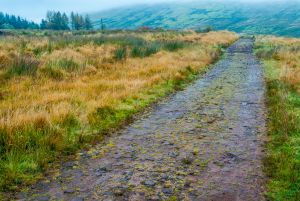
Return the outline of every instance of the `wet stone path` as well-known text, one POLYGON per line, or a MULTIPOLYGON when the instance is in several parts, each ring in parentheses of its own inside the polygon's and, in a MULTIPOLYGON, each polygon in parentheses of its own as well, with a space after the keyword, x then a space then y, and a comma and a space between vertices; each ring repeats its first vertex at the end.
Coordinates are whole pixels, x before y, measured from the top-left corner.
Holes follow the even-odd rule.
POLYGON ((64 163, 58 173, 53 175, 31 187, 28 192, 17 195, 18 200, 108 200, 124 201, 163 200, 202 200, 227 201, 239 200, 248 201, 263 200, 263 184, 264 178, 262 172, 262 140, 265 130, 264 84, 261 66, 259 62, 253 54, 253 41, 249 39, 240 39, 228 49, 223 59, 216 64, 208 73, 200 78, 184 90, 168 98, 157 105, 132 124, 110 137, 105 144, 96 146, 90 150, 80 152, 77 156, 77 160, 64 163))

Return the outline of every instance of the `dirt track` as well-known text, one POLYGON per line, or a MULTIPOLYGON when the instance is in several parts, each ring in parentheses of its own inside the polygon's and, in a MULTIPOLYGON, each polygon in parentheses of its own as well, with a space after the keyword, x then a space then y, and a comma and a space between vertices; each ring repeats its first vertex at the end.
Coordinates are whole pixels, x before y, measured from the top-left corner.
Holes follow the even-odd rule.
POLYGON ((262 144, 261 138, 265 132, 265 116, 264 93, 265 89, 261 66, 252 53, 253 43, 252 39, 241 39, 228 49, 223 59, 214 66, 212 70, 185 89, 163 101, 146 113, 138 120, 109 138, 106 145, 99 145, 88 151, 84 151, 79 154, 77 160, 64 163, 58 173, 31 187, 28 193, 21 193, 16 197, 21 200, 134 200, 138 201, 147 200, 201 200, 218 200, 223 201, 230 200, 263 200, 263 182, 264 178, 261 170, 262 144))

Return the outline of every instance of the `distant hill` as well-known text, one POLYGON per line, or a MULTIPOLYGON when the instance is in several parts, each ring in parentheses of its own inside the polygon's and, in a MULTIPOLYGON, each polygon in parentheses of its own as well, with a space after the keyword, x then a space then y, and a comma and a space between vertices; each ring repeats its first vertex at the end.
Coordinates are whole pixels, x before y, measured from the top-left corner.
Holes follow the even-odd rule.
POLYGON ((125 7, 91 14, 92 19, 97 28, 101 26, 101 17, 106 27, 110 29, 135 29, 143 26, 156 27, 160 27, 168 29, 173 29, 192 28, 196 29, 211 26, 215 29, 220 30, 226 29, 242 33, 259 34, 270 34, 286 36, 300 36, 300 2, 293 1, 265 2, 256 3, 227 1, 203 1, 199 2, 170 3, 150 5, 141 5, 129 7, 125 7))

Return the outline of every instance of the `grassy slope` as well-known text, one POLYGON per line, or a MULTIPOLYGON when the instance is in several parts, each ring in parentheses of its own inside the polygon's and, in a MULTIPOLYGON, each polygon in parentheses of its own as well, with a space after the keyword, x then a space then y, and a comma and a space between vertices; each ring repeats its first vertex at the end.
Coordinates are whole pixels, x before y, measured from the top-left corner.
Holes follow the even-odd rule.
POLYGON ((90 36, 75 36, 70 35, 54 37, 49 42, 48 37, 16 37, 3 38, 0 42, 0 80, 2 84, 0 94, 0 188, 5 189, 16 189, 19 185, 34 182, 41 174, 42 170, 48 167, 50 162, 61 155, 70 154, 94 141, 102 140, 104 134, 124 123, 134 114, 140 111, 150 104, 191 80, 219 57, 220 48, 229 44, 238 37, 234 34, 227 32, 214 32, 207 34, 183 33, 164 33, 157 33, 129 34, 119 33, 104 38, 100 35, 90 36))
POLYGON ((265 67, 265 71, 267 86, 267 103, 269 110, 269 118, 268 127, 269 141, 267 145, 267 156, 265 159, 265 171, 269 177, 267 188, 267 195, 270 200, 292 200, 296 201, 300 199, 300 109, 299 78, 295 72, 290 75, 286 73, 288 69, 293 71, 300 67, 295 55, 299 54, 299 50, 292 51, 294 45, 300 48, 299 44, 284 42, 286 39, 267 38, 260 37, 257 42, 257 54, 263 61, 265 67), (296 66, 292 67, 290 63, 294 63, 296 66), (287 57, 287 51, 289 54, 287 57))
POLYGON ((116 29, 135 29, 142 26, 161 27, 170 29, 193 28, 204 28, 207 26, 212 26, 218 30, 224 30, 226 29, 237 32, 243 32, 253 34, 270 34, 292 36, 300 36, 300 31, 298 28, 300 25, 300 6, 299 2, 287 1, 281 1, 281 3, 269 2, 259 4, 255 3, 249 3, 234 1, 231 2, 227 1, 200 1, 192 2, 166 4, 148 5, 143 5, 116 9, 108 11, 96 13, 92 15, 93 21, 100 27, 100 19, 103 17, 106 27, 116 29))

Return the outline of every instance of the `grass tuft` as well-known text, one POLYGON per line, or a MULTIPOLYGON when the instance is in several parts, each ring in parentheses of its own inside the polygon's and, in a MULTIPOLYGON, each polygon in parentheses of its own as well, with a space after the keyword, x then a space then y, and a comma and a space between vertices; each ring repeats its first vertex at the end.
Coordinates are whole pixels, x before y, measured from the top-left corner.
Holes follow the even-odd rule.
POLYGON ((168 51, 177 51, 178 49, 182 49, 185 45, 185 43, 181 41, 168 41, 163 43, 163 48, 168 51))
POLYGON ((114 54, 114 58, 117 60, 122 60, 126 59, 127 55, 127 48, 125 47, 120 47, 116 49, 114 54))
POLYGON ((33 57, 21 54, 14 58, 14 60, 11 65, 8 69, 6 73, 7 78, 8 77, 11 77, 21 75, 35 75, 37 71, 39 65, 39 61, 33 57))

